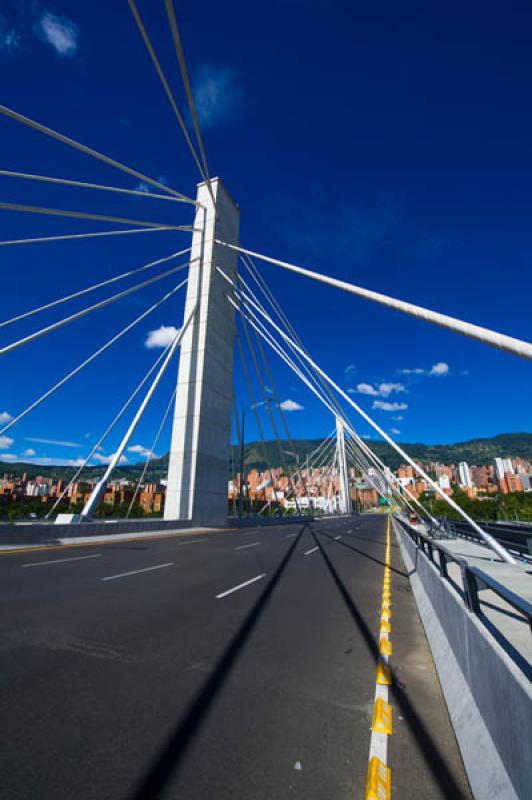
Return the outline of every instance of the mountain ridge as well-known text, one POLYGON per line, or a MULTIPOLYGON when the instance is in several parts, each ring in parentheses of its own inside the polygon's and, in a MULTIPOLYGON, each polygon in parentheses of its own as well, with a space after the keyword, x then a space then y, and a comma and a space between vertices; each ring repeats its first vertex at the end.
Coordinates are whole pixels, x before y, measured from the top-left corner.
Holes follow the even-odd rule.
MULTIPOLYGON (((429 445, 421 443, 401 443, 401 447, 413 458, 419 461, 437 461, 448 465, 466 461, 471 465, 487 463, 496 457, 520 457, 532 462, 532 433, 504 433, 491 437, 479 437, 458 443, 429 445)), ((297 452, 301 464, 320 445, 321 439, 293 439, 291 443, 286 440, 281 441, 282 457, 275 439, 264 442, 266 461, 263 456, 261 442, 255 441, 245 444, 245 466, 247 470, 255 468, 262 470, 269 464, 281 467, 283 458, 287 467, 292 469, 296 467, 297 458, 292 454, 297 452)), ((70 479, 75 468, 61 465, 39 465, 27 462, 3 462, 0 455, 0 472, 21 476, 25 471, 31 475, 39 474, 45 477, 70 479)), ((373 450, 390 468, 395 469, 405 461, 386 442, 368 439, 367 443, 373 450)), ((166 477, 168 466, 168 453, 150 463, 145 477, 146 482, 157 482, 166 477)), ((114 471, 114 479, 139 479, 143 466, 143 461, 137 464, 121 465, 114 471)), ((96 478, 103 474, 105 466, 87 467, 83 474, 87 478, 96 478)), ((240 459, 239 447, 232 445, 232 460, 237 472, 240 459)))

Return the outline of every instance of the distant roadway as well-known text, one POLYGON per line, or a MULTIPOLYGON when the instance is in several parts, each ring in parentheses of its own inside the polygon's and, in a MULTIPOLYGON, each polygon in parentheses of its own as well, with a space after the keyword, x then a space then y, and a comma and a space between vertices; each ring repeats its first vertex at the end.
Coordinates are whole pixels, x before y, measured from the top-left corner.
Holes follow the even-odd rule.
MULTIPOLYGON (((0 797, 4 800, 81 800, 179 798, 186 800, 313 800, 357 800, 364 797, 373 703, 385 541, 385 514, 236 531, 181 533, 171 538, 0 554, 0 713, 3 735, 0 750, 0 797)), ((471 797, 396 540, 392 540, 393 656, 396 682, 390 694, 395 723, 389 746, 393 800, 471 797)))

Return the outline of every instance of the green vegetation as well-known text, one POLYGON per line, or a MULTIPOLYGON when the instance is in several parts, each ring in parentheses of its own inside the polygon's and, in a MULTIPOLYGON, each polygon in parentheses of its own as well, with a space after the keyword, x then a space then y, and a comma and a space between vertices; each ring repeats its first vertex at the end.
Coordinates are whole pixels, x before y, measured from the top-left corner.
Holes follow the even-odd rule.
MULTIPOLYGON (((523 521, 532 521, 532 493, 518 492, 506 495, 499 494, 489 495, 479 494, 477 499, 471 499, 462 493, 456 492, 453 497, 457 504, 475 520, 486 522, 500 520, 512 521, 516 520, 523 521)), ((455 511, 443 500, 435 499, 433 494, 425 493, 420 499, 433 516, 461 520, 460 515, 455 511)))

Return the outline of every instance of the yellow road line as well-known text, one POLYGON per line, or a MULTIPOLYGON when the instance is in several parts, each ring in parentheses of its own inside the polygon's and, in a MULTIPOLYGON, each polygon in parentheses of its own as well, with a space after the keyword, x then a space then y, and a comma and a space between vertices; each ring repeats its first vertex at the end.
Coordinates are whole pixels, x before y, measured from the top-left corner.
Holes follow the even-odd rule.
POLYGON ((391 579, 390 556, 390 515, 388 512, 385 552, 385 563, 382 590, 379 635, 379 654, 376 672, 376 685, 367 777, 366 781, 365 800, 391 800, 391 771, 387 765, 388 738, 392 733, 392 708, 388 701, 391 682, 391 671, 388 659, 392 653, 391 634, 391 579))

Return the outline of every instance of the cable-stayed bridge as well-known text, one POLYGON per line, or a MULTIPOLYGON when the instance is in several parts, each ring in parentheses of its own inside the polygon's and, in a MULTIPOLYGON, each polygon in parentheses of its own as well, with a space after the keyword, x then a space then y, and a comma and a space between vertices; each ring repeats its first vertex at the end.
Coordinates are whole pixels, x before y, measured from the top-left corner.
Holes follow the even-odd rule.
POLYGON ((106 331, 106 340, 1 424, 2 437, 40 406, 52 402, 68 383, 162 307, 182 315, 179 327, 128 396, 110 399, 109 420, 47 514, 48 524, 12 527, 2 568, 7 606, 5 633, 7 717, 15 734, 4 752, 6 797, 304 797, 525 797, 532 784, 521 732, 530 725, 530 595, 526 566, 491 533, 475 522, 313 357, 277 298, 276 283, 284 271, 356 296, 507 352, 510 357, 532 359, 531 343, 260 253, 240 242, 240 209, 221 179, 211 176, 172 0, 164 3, 189 119, 184 116, 165 68, 134 0, 128 1, 139 35, 199 174, 198 189, 184 192, 15 109, 0 106, 6 124, 18 124, 139 181, 143 189, 2 169, 0 176, 28 186, 28 203, 1 202, 0 211, 120 226, 95 232, 74 232, 0 241, 3 248, 68 241, 88 246, 92 238, 156 235, 183 237, 177 250, 32 308, 3 316, 0 359, 15 373, 17 351, 53 334, 67 336, 71 326, 123 300, 158 286, 162 294, 120 330, 106 331), (121 532, 111 535, 93 520, 114 472, 157 393, 169 393, 121 532), (271 365, 277 361, 330 412, 332 431, 302 465, 288 469, 293 440, 271 365), (246 415, 253 418, 263 447, 270 428, 278 448, 278 461, 268 464, 270 498, 256 514, 247 514, 245 463, 231 465, 239 484, 238 521, 226 520, 230 441, 244 449, 246 415), (172 222, 92 212, 34 204, 29 189, 37 183, 150 200, 172 222), (362 419, 462 518, 477 540, 473 543, 454 537, 394 475, 358 431, 362 419), (171 423, 171 444, 163 523, 135 520, 131 515, 153 453, 171 423), (61 513, 61 502, 111 436, 120 441, 79 515, 61 513), (326 467, 337 477, 338 491, 328 497, 327 516, 316 518, 306 485, 309 469, 326 467), (351 467, 375 489, 390 514, 354 515, 348 474, 351 467), (292 520, 276 519, 278 484, 272 470, 282 467, 297 516, 292 520), (56 549, 28 552, 32 535, 56 549), (511 722, 503 726, 496 710, 503 697, 511 722), (245 394, 237 394, 234 377, 238 369, 245 394), (52 749, 58 764, 54 774, 48 765, 52 749))

